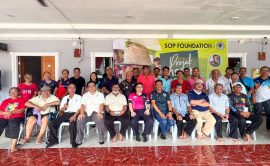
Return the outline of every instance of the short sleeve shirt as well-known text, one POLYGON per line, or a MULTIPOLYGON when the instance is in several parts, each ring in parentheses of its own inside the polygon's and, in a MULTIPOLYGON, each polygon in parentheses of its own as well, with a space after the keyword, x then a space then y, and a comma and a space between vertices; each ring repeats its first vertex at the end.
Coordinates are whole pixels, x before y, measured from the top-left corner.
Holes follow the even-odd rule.
POLYGON ((100 92, 96 91, 96 92, 92 94, 89 92, 86 93, 82 96, 81 103, 82 104, 85 106, 85 111, 86 111, 88 116, 91 116, 92 112, 98 112, 99 110, 100 105, 105 103, 104 95, 100 92))
MULTIPOLYGON (((209 92, 209 94, 215 93, 214 88, 214 87, 216 83, 210 78, 211 79, 207 80, 206 85, 206 90, 210 91, 209 92)), ((217 83, 224 85, 222 86, 225 87, 225 85, 224 81, 220 78, 219 78, 217 83)))
POLYGON ((223 115, 224 115, 227 113, 225 112, 226 110, 229 106, 229 100, 227 96, 223 94, 220 95, 220 96, 215 93, 213 93, 209 95, 210 106, 216 111, 222 114, 223 115))
MULTIPOLYGON (((249 77, 244 77, 246 78, 242 78, 241 80, 243 81, 244 85, 248 87, 249 89, 246 89, 247 93, 248 91, 249 93, 250 88, 253 88, 254 87, 254 83, 253 79, 249 77)), ((240 79, 241 78, 239 78, 239 82, 243 83, 240 81, 240 79)))
MULTIPOLYGON (((198 79, 195 79, 191 77, 187 80, 189 85, 190 89, 193 89, 195 84, 195 81, 198 79)), ((202 80, 203 80, 204 84, 204 88, 205 86, 205 80, 201 77, 198 78, 202 80)))
POLYGON ((171 87, 172 79, 170 76, 168 79, 165 79, 162 75, 162 77, 157 78, 162 81, 163 85, 163 89, 164 91, 169 93, 171 91, 171 87))
POLYGON ((244 109, 244 107, 248 107, 249 109, 249 111, 251 111, 250 106, 250 102, 247 96, 248 95, 246 95, 242 93, 238 96, 234 93, 232 93, 228 95, 229 99, 230 107, 233 112, 237 112, 245 110, 244 109))
MULTIPOLYGON (((185 80, 183 80, 182 85, 182 93, 186 93, 185 94, 190 90, 188 82, 185 80)), ((175 89, 177 84, 180 84, 178 80, 177 79, 173 81, 172 80, 171 89, 175 89)))
MULTIPOLYGON (((5 100, 1 103, 0 107, 0 111, 6 111, 4 110, 12 111, 16 109, 23 109, 27 108, 25 106, 25 100, 22 98, 17 98, 15 99, 9 98, 5 100)), ((24 112, 16 114, 12 114, 10 117, 6 118, 5 117, 0 115, 0 119, 5 119, 20 118, 18 117, 23 118, 24 116, 24 112)))
POLYGON ((69 95, 67 95, 61 100, 60 109, 62 109, 66 103, 68 105, 67 110, 64 111, 67 112, 76 112, 80 109, 81 105, 81 96, 76 94, 74 94, 74 95, 71 99, 69 95))
POLYGON ((147 75, 140 75, 137 80, 137 83, 142 83, 143 87, 143 93, 147 94, 149 97, 152 91, 153 91, 156 79, 155 78, 153 75, 149 74, 150 75, 145 76, 147 75))
POLYGON ((67 87, 70 86, 68 85, 72 83, 72 80, 71 79, 67 79, 67 80, 62 79, 58 81, 58 88, 57 97, 60 98, 64 97, 64 95, 67 91, 67 87))
POLYGON ((110 79, 107 77, 106 77, 102 79, 100 84, 98 88, 101 89, 104 87, 110 92, 112 91, 112 85, 116 83, 118 83, 118 79, 114 76, 113 75, 112 79, 110 79))
POLYGON ((188 97, 187 95, 183 93, 179 94, 174 93, 170 95, 171 103, 172 101, 172 106, 177 112, 181 114, 181 116, 185 116, 188 112, 187 111, 188 106, 190 106, 189 99, 188 101, 188 97))
POLYGON ((36 84, 34 83, 29 84, 31 85, 27 85, 24 83, 22 83, 18 85, 18 89, 20 90, 21 96, 23 99, 27 101, 27 100, 31 99, 34 95, 34 94, 38 92, 38 88, 36 84))
POLYGON ((58 83, 56 81, 52 80, 50 81, 52 82, 48 83, 44 80, 42 80, 39 84, 39 85, 38 89, 39 87, 39 91, 42 87, 47 86, 51 88, 51 94, 53 94, 56 87, 57 88, 58 87, 58 83))
POLYGON ((263 102, 270 99, 270 76, 268 79, 264 80, 260 77, 257 78, 256 79, 255 77, 254 82, 260 85, 260 87, 256 89, 255 90, 255 96, 256 102, 263 102))
POLYGON ((110 93, 110 94, 106 96, 105 101, 105 105, 108 105, 110 110, 113 111, 118 112, 122 110, 125 105, 127 105, 127 101, 126 97, 123 94, 119 93, 116 97, 114 94, 110 93))
POLYGON ((82 77, 77 78, 73 77, 70 78, 73 84, 74 83, 76 86, 76 91, 75 92, 77 95, 81 95, 82 91, 82 88, 85 87, 85 83, 86 83, 84 78, 82 77))
POLYGON ((163 91, 160 93, 156 92, 158 91, 154 91, 152 92, 150 97, 151 101, 154 100, 158 108, 165 114, 167 114, 169 110, 168 109, 168 101, 170 101, 170 96, 168 92, 163 91))
MULTIPOLYGON (((31 102, 36 105, 40 107, 43 107, 45 104, 58 101, 60 100, 55 96, 53 95, 50 95, 47 99, 43 98, 40 94, 39 96, 37 96, 29 100, 31 102)), ((47 108, 48 109, 43 110, 40 112, 42 115, 47 114, 51 112, 55 112, 55 106, 51 106, 47 108)))
POLYGON ((143 94, 139 95, 135 93, 131 93, 128 98, 128 103, 131 103, 132 105, 133 110, 142 110, 146 109, 146 105, 150 103, 149 97, 145 94, 143 94))
POLYGON ((131 82, 129 82, 126 80, 122 81, 120 84, 120 88, 122 92, 126 97, 127 99, 129 95, 133 90, 136 84, 136 81, 132 79, 131 82))

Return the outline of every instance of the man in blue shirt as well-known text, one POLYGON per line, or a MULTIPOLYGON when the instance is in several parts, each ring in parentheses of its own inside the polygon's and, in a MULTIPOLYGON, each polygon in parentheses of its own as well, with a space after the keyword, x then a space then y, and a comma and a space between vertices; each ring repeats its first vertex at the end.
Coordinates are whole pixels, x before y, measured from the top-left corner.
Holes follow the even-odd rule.
POLYGON ((266 120, 266 126, 267 130, 270 130, 270 78, 269 76, 270 72, 270 68, 266 66, 263 66, 260 70, 260 77, 254 79, 255 85, 255 93, 253 101, 255 101, 254 110, 255 114, 262 115, 260 114, 264 111, 265 112, 267 117, 266 120))
POLYGON ((165 66, 162 70, 163 70, 163 76, 159 77, 158 79, 162 81, 163 85, 163 90, 166 92, 170 93, 171 89, 172 78, 171 78, 169 74, 170 74, 170 70, 169 67, 165 66))
POLYGON ((156 90, 154 90, 151 94, 150 98, 151 100, 151 104, 153 108, 153 114, 156 120, 159 122, 161 131, 161 139, 166 139, 166 134, 169 129, 175 124, 175 122, 172 116, 172 107, 169 93, 166 92, 162 90, 163 87, 161 79, 154 82, 156 83, 155 84, 156 90))
POLYGON ((101 89, 105 96, 106 95, 107 95, 111 93, 112 91, 112 85, 118 83, 118 79, 114 76, 113 75, 113 71, 112 67, 107 67, 106 70, 106 77, 104 77, 101 81, 101 83, 98 88, 101 89))
POLYGON ((189 114, 192 112, 191 107, 189 103, 188 97, 186 94, 182 93, 182 84, 178 83, 175 88, 175 93, 171 94, 170 98, 172 103, 172 110, 174 114, 173 116, 176 121, 177 126, 178 130, 179 138, 182 139, 186 139, 188 134, 190 137, 195 127, 197 122, 193 115, 189 114), (185 120, 186 122, 184 123, 183 121, 185 120))
POLYGON ((209 108, 210 104, 209 103, 209 99, 207 95, 203 92, 204 85, 204 81, 200 79, 195 80, 194 89, 189 92, 189 99, 192 109, 192 113, 197 121, 196 129, 197 133, 197 137, 200 139, 202 139, 209 135, 214 126, 216 122, 216 121, 212 114, 210 113, 209 108), (205 120, 206 121, 203 127, 203 120, 205 120))
POLYGON ((245 67, 241 67, 239 70, 239 82, 240 82, 245 86, 247 93, 248 98, 251 99, 252 95, 253 97, 254 91, 254 82, 252 78, 246 76, 247 69, 245 67))

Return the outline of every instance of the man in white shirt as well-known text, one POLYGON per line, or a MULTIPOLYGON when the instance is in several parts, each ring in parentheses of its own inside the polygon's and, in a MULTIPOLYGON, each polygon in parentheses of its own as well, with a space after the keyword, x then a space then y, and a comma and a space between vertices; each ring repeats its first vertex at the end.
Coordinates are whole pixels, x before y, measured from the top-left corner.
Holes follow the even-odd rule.
POLYGON ((124 136, 129 126, 130 122, 129 115, 127 112, 127 102, 126 97, 122 94, 120 93, 120 89, 119 84, 113 84, 112 88, 112 92, 108 95, 106 96, 105 103, 105 108, 108 115, 106 115, 105 124, 110 134, 111 139, 112 137, 112 142, 116 142, 117 138, 116 132, 114 126, 114 121, 119 121, 121 122, 121 126, 119 140, 122 141, 124 140, 124 136))
MULTIPOLYGON (((220 78, 221 73, 220 72, 218 69, 213 69, 211 72, 211 77, 208 81, 207 79, 206 86, 207 95, 208 94, 214 93, 214 85, 218 83, 223 85, 224 87, 225 85, 224 81, 220 78)), ((225 92, 225 90, 222 91, 225 92)))
POLYGON ((79 115, 80 111, 81 100, 81 96, 76 94, 75 95, 76 89, 76 85, 72 83, 68 85, 68 90, 67 88, 68 94, 62 100, 60 106, 60 110, 57 118, 52 121, 49 125, 50 132, 47 145, 46 148, 48 148, 56 144, 58 144, 58 133, 57 131, 62 122, 70 122, 69 130, 70 134, 70 142, 73 148, 75 148, 78 146, 75 142, 77 132, 76 123, 77 116, 79 115))
POLYGON ((222 126, 223 122, 222 121, 228 120, 228 121, 230 125, 230 130, 229 137, 233 139, 233 140, 237 140, 238 138, 238 119, 232 115, 230 115, 229 100, 227 96, 222 93, 223 91, 223 85, 218 83, 214 85, 214 88, 215 92, 209 95, 210 107, 212 114, 215 117, 216 121, 215 128, 217 135, 217 140, 220 141, 221 141, 223 137, 222 132, 222 126))
POLYGON ((84 137, 85 125, 86 123, 91 121, 95 122, 96 126, 98 130, 99 138, 99 142, 100 144, 104 144, 104 137, 106 130, 104 123, 104 118, 103 111, 105 99, 104 101, 104 95, 96 90, 96 86, 95 82, 91 81, 90 81, 87 86, 88 92, 86 93, 82 96, 80 113, 78 117, 77 124, 77 133, 76 142, 78 145, 82 144, 83 139, 84 137))
POLYGON ((224 82, 225 84, 223 89, 226 90, 225 94, 229 94, 230 92, 230 87, 231 79, 231 75, 234 71, 235 70, 231 67, 227 67, 225 71, 225 75, 220 77, 224 82))

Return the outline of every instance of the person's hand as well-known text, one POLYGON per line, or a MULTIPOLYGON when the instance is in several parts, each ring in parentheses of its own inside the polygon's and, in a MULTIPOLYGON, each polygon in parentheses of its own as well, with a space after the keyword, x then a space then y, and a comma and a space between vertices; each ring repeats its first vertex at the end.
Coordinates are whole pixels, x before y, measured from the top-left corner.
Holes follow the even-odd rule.
POLYGON ((114 112, 115 111, 110 111, 110 115, 112 116, 116 116, 114 112))
POLYGON ((258 89, 260 87, 260 83, 254 83, 255 85, 255 89, 258 89))
POLYGON ((150 111, 151 110, 147 109, 146 110, 144 113, 146 116, 150 115, 150 111))
POLYGON ((43 111, 47 109, 49 106, 47 103, 42 107, 41 108, 43 111))
POLYGON ((4 113, 3 111, 3 116, 6 118, 10 117, 12 114, 10 111, 5 111, 4 113))
POLYGON ((166 118, 165 113, 164 115, 161 111, 159 114, 162 119, 165 119, 166 118))
POLYGON ((98 119, 102 119, 103 118, 103 114, 101 113, 97 113, 97 115, 98 119))
POLYGON ((81 119, 85 118, 85 114, 79 114, 78 118, 76 119, 79 120, 83 120, 81 119))
POLYGON ((250 112, 245 112, 246 118, 247 118, 252 114, 250 112))
POLYGON ((225 114, 227 115, 223 116, 225 120, 228 120, 229 118, 229 114, 225 114))
POLYGON ((177 120, 183 120, 182 116, 180 114, 178 115, 177 116, 177 120))
POLYGON ((76 116, 74 114, 69 120, 69 122, 77 121, 76 120, 76 116))
POLYGON ((40 112, 43 110, 42 107, 36 106, 35 109, 40 112))
POLYGON ((252 103, 256 103, 256 101, 255 97, 252 97, 251 101, 252 103))
POLYGON ((131 111, 131 117, 135 117, 136 115, 137 114, 133 111, 132 113, 131 111))
POLYGON ((195 119, 194 115, 193 114, 189 114, 189 118, 192 120, 195 119))
POLYGON ((64 108, 66 111, 68 107, 67 103, 66 105, 65 103, 63 108, 64 108))
POLYGON ((173 120, 172 113, 171 112, 167 112, 169 113, 165 116, 171 120, 173 120))

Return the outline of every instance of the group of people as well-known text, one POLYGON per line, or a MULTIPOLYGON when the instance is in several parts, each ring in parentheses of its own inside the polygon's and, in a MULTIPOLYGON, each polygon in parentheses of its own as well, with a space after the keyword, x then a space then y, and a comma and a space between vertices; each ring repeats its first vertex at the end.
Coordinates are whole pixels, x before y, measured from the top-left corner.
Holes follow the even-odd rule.
POLYGON ((25 81, 17 86, 10 88, 9 93, 10 97, 2 102, 0 106, 0 136, 5 130, 5 136, 12 139, 11 152, 17 151, 16 145, 20 130, 20 126, 24 120, 26 114, 27 120, 24 139, 22 143, 30 142, 33 129, 36 124, 40 125, 40 130, 35 143, 42 143, 47 129, 50 129, 46 147, 50 147, 58 143, 58 130, 62 122, 69 122, 70 142, 74 149, 83 143, 86 122, 94 122, 98 132, 99 143, 104 144, 106 131, 108 131, 112 142, 123 141, 130 125, 138 141, 146 141, 152 130, 154 121, 158 121, 160 138, 164 140, 172 125, 177 125, 179 139, 186 139, 196 130, 197 138, 202 139, 208 137, 214 127, 219 141, 223 139, 222 130, 222 122, 228 122, 230 126, 229 137, 234 141, 238 140, 238 128, 241 137, 247 141, 251 140, 251 135, 262 123, 261 113, 266 112, 266 128, 270 131, 270 68, 266 66, 261 67, 259 77, 254 80, 246 76, 246 68, 241 67, 238 73, 229 67, 225 70, 225 75, 221 77, 221 72, 217 69, 212 69, 210 78, 206 81, 200 76, 200 70, 196 67, 190 72, 189 68, 177 71, 175 81, 170 76, 170 69, 166 66, 162 68, 162 77, 160 69, 155 67, 152 74, 149 66, 143 66, 141 70, 136 67, 132 70, 126 71, 124 80, 119 83, 118 79, 113 75, 113 70, 110 66, 106 68, 106 73, 101 80, 94 71, 90 76, 90 81, 86 84, 85 79, 81 77, 79 67, 73 70, 74 76, 70 78, 68 69, 62 70, 62 77, 57 81, 51 80, 49 71, 43 74, 44 79, 37 85, 32 82, 32 77, 29 73, 24 76, 25 81), (141 135, 138 124, 140 120, 144 121, 145 126, 141 135), (120 121, 119 139, 115 128, 115 121, 120 121), (58 109, 58 116, 50 119, 50 114, 56 112, 58 109), (246 124, 247 119, 253 123, 246 124))

